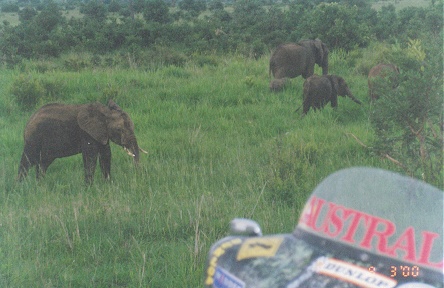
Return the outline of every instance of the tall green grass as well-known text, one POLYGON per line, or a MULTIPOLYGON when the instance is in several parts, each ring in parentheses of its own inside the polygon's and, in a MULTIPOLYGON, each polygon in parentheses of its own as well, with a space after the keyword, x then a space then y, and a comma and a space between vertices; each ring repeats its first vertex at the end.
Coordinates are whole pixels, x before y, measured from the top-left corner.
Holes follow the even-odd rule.
POLYGON ((397 169, 388 163, 374 156, 354 140, 351 133, 366 143, 372 139, 373 133, 369 127, 366 78, 345 65, 342 58, 331 53, 331 72, 343 76, 356 96, 364 103, 360 106, 341 96, 337 110, 327 106, 323 111, 311 112, 304 118, 294 111, 302 102, 302 79, 293 79, 284 92, 276 94, 268 92, 268 59, 251 60, 235 56, 219 57, 210 65, 200 65, 190 62, 183 67, 168 66, 151 71, 126 69, 84 69, 77 72, 70 72, 56 67, 42 72, 32 69, 0 70, 0 159, 0 287, 198 287, 202 285, 204 263, 211 243, 227 234, 229 221, 235 217, 250 217, 260 222, 265 233, 287 233, 293 230, 302 207, 312 190, 324 177, 341 168, 360 165, 397 169), (15 180, 23 144, 22 133, 27 120, 32 112, 24 110, 16 103, 10 89, 15 81, 24 75, 35 77, 53 85, 58 93, 49 99, 44 97, 40 102, 57 101, 66 103, 103 102, 112 97, 134 119, 139 145, 150 153, 142 156, 140 165, 137 169, 119 146, 112 145, 112 182, 104 182, 98 170, 93 186, 84 186, 81 155, 56 160, 49 168, 46 177, 36 182, 33 170, 26 180, 18 184, 15 180))

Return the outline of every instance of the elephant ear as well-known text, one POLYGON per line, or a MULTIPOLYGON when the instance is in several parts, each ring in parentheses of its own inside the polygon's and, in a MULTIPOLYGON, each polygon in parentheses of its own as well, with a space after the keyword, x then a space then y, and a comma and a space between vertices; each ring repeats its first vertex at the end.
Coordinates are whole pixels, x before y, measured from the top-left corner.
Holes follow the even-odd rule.
POLYGON ((114 101, 110 99, 108 102, 108 108, 111 110, 115 110, 120 112, 124 112, 123 111, 114 101))
POLYGON ((106 118, 105 113, 105 109, 109 109, 103 105, 99 103, 95 103, 87 105, 82 109, 81 109, 77 116, 77 121, 80 128, 88 134, 95 140, 103 145, 107 144, 109 139, 108 134, 106 118))

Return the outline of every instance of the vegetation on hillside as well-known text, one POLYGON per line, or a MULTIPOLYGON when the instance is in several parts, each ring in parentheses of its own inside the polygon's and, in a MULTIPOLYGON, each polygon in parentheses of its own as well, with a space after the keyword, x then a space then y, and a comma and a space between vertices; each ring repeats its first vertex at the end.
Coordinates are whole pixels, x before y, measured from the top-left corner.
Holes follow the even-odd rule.
MULTIPOLYGON (((5 20, 0 27, 3 36, 0 41, 0 51, 3 63, 10 65, 18 64, 21 59, 55 57, 68 52, 88 52, 98 55, 105 53, 136 53, 141 50, 168 47, 179 50, 187 55, 198 52, 206 54, 213 53, 239 52, 246 56, 259 58, 279 43, 309 38, 320 38, 332 49, 343 49, 347 51, 368 46, 373 41, 406 42, 409 37, 413 39, 432 36, 438 37, 443 25, 442 16, 442 0, 426 7, 407 7, 397 12, 393 5, 384 6, 380 11, 373 10, 369 2, 360 0, 335 2, 325 1, 289 1, 285 3, 264 6, 260 1, 236 1, 230 4, 217 1, 184 0, 177 3, 158 0, 134 1, 91 1, 78 3, 76 8, 82 16, 68 19, 62 13, 65 4, 49 0, 38 4, 23 2, 21 9, 17 11, 20 21, 18 25, 11 25, 5 20)), ((9 3, 4 3, 5 10, 10 12, 9 3)))

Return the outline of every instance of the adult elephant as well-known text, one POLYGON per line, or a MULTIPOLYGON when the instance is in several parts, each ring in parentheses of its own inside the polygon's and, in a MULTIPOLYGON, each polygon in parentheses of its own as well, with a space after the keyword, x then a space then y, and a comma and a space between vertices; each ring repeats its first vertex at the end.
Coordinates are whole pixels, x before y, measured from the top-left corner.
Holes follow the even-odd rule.
POLYGON ((368 93, 371 100, 379 99, 379 92, 377 91, 381 89, 377 83, 381 78, 383 79, 388 76, 391 84, 392 90, 398 86, 398 79, 399 69, 396 65, 392 64, 388 64, 380 63, 370 69, 368 76, 368 93))
POLYGON ((331 105, 334 109, 338 104, 337 100, 339 95, 344 97, 349 96, 357 105, 362 103, 356 98, 354 96, 350 90, 346 82, 342 77, 335 75, 324 75, 320 76, 316 75, 313 75, 305 80, 303 87, 303 115, 307 114, 311 106, 314 110, 318 109, 322 109, 328 102, 331 102, 331 105))
POLYGON ((125 112, 114 102, 110 100, 107 106, 99 103, 94 103, 78 105, 52 104, 45 105, 33 114, 27 123, 24 133, 24 148, 21 159, 17 179, 22 180, 27 174, 30 167, 36 166, 36 178, 44 175, 49 165, 56 159, 82 153, 85 175, 85 183, 92 184, 96 165, 98 157, 104 179, 110 179, 111 153, 109 140, 123 147, 134 159, 137 164, 139 160, 139 151, 146 152, 139 148, 134 132, 134 125, 129 115, 125 112))
POLYGON ((289 78, 294 78, 300 75, 305 79, 314 74, 314 65, 316 64, 322 67, 322 75, 328 75, 328 57, 329 51, 326 45, 318 39, 315 40, 303 40, 297 43, 290 43, 279 45, 273 52, 270 59, 269 67, 269 71, 276 79, 289 78))

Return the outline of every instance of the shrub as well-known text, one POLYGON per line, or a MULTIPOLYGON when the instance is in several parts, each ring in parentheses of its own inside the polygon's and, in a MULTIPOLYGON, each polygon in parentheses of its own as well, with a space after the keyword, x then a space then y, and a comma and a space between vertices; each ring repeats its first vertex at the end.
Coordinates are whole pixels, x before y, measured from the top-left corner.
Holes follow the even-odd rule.
POLYGON ((152 22, 150 21, 157 22, 163 24, 168 23, 172 20, 171 19, 169 15, 169 9, 168 4, 161 0, 150 0, 146 2, 143 12, 143 18, 144 18, 146 22, 152 22))
POLYGON ((15 12, 19 12, 20 8, 18 4, 16 3, 4 3, 1 8, 1 12, 8 13, 15 12))
POLYGON ((443 73, 441 64, 443 60, 442 53, 435 53, 441 49, 442 44, 423 61, 420 60, 426 55, 418 42, 412 41, 403 56, 403 60, 400 54, 398 60, 404 67, 401 71, 400 83, 398 89, 384 89, 380 94, 380 98, 375 102, 371 117, 371 122, 376 134, 376 138, 373 147, 377 154, 389 159, 409 174, 439 187, 443 186, 442 172, 443 166, 443 120, 442 116, 443 102, 443 73))
POLYGON ((77 72, 89 66, 89 62, 85 57, 84 55, 78 54, 80 55, 72 54, 67 57, 67 58, 64 62, 63 66, 67 71, 76 72, 77 72))
POLYGON ((216 56, 209 56, 205 55, 195 54, 194 56, 193 54, 193 59, 194 63, 200 67, 207 66, 214 66, 214 67, 218 66, 218 60, 216 56))
POLYGON ((171 65, 179 67, 183 67, 185 64, 187 60, 186 56, 182 53, 173 49, 165 47, 158 47, 154 50, 157 55, 157 60, 160 62, 161 66, 169 66, 171 65))
POLYGON ((316 143, 310 142, 299 142, 298 138, 292 138, 287 140, 278 138, 271 150, 269 157, 270 161, 269 166, 269 173, 267 178, 268 188, 266 196, 270 202, 279 202, 290 206, 294 204, 300 194, 310 190, 312 183, 300 179, 311 179, 310 175, 314 175, 315 168, 319 158, 322 158, 320 149, 316 143))
POLYGON ((31 73, 27 74, 28 75, 23 74, 19 75, 13 82, 10 88, 10 93, 15 96, 15 100, 20 106, 26 110, 33 110, 37 105, 41 105, 43 103, 52 102, 62 99, 64 94, 63 91, 65 87, 60 81, 54 81, 47 78, 39 78, 35 76, 31 73))
POLYGON ((308 13, 304 14, 304 18, 299 27, 300 30, 305 31, 304 38, 312 38, 321 37, 321 40, 326 43, 331 48, 341 48, 347 51, 351 50, 356 47, 364 47, 368 45, 371 39, 371 32, 368 27, 368 23, 361 18, 362 11, 355 6, 347 6, 336 3, 322 3, 308 13))
POLYGON ((10 93, 15 96, 15 99, 19 105, 23 107, 26 110, 31 110, 42 100, 46 93, 46 91, 41 81, 31 75, 25 75, 21 74, 14 81, 10 89, 10 93))
POLYGON ((92 56, 90 61, 91 63, 94 67, 98 67, 101 66, 102 61, 100 56, 96 54, 92 56))
POLYGON ((109 84, 108 84, 106 88, 104 88, 102 96, 103 99, 113 99, 117 101, 118 97, 120 93, 118 89, 109 84))

